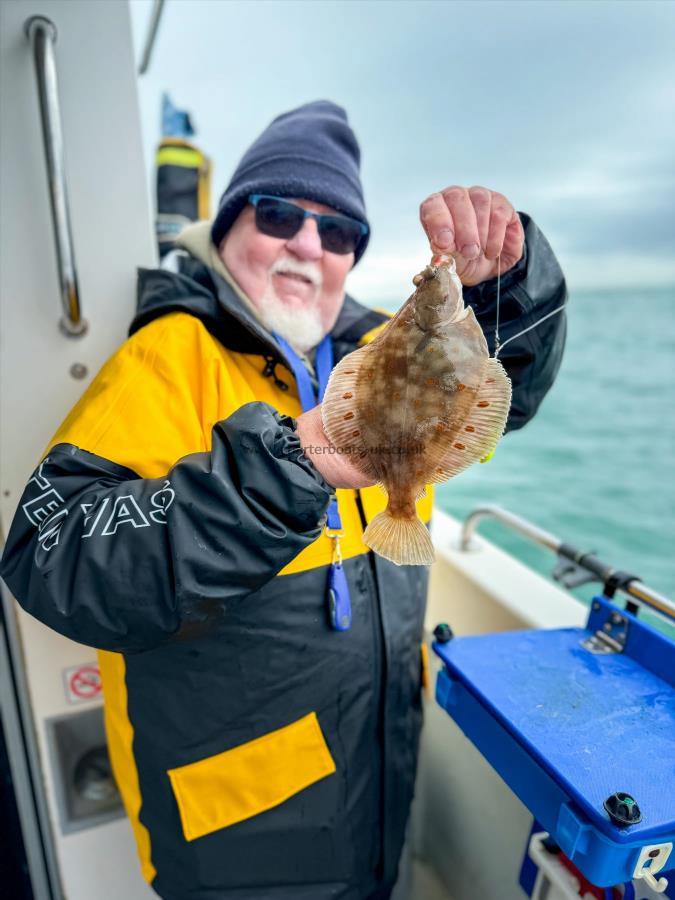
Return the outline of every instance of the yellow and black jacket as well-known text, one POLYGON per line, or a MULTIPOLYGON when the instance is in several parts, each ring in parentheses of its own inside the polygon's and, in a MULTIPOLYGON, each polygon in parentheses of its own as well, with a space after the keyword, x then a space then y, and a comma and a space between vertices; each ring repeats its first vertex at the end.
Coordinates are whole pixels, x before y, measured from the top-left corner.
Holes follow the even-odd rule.
MULTIPOLYGON (((139 274, 139 311, 129 339, 106 364, 60 428, 25 491, 7 541, 1 573, 23 607, 52 628, 77 641, 99 648, 111 762, 136 836, 144 877, 168 900, 291 900, 362 900, 394 882, 413 790, 421 712, 421 642, 427 580, 423 567, 398 567, 367 552, 362 529, 385 504, 381 490, 336 491, 345 535, 342 546, 354 617, 350 631, 332 631, 326 615, 326 583, 333 545, 322 531, 332 492, 302 452, 292 419, 302 411, 290 369, 275 343, 231 286, 201 260, 186 254, 178 272, 146 270, 139 274)), ((504 338, 561 301, 565 285, 547 243, 530 222, 527 259, 504 285, 501 331, 504 338), (527 284, 543 286, 534 296, 527 284)), ((520 342, 513 364, 515 426, 529 418, 557 372, 564 339, 562 317, 537 344, 520 342)), ((382 327, 385 317, 347 298, 333 332, 336 362, 382 327)), ((486 288, 473 293, 477 313, 488 321, 493 297, 486 288)), ((420 502, 421 517, 430 518, 430 499, 420 502)))

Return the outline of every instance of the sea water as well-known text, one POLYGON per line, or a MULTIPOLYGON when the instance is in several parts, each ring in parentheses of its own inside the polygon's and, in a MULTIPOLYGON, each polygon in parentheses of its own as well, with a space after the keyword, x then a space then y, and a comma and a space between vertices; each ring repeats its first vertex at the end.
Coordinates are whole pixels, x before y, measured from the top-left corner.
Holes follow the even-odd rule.
MULTIPOLYGON (((495 503, 530 520, 582 550, 593 551, 605 562, 641 577, 646 584, 675 599, 675 288, 664 290, 572 293, 567 307, 568 335, 562 365, 556 380, 535 417, 522 429, 504 437, 490 463, 478 465, 438 488, 437 505, 460 519, 480 503, 495 503)), ((555 558, 501 526, 487 523, 480 529, 487 537, 539 571, 549 573, 555 558)), ((590 586, 574 593, 590 596, 590 586)))
MULTIPOLYGON (((675 600, 675 286, 664 290, 572 292, 567 306, 568 334, 562 365, 555 382, 534 418, 521 430, 505 435, 490 462, 476 465, 436 489, 436 505, 460 520, 479 504, 494 503, 529 520, 583 551, 594 551, 605 563, 637 575, 649 586, 675 600)), ((529 542, 501 525, 484 521, 479 532, 542 574, 550 575, 556 560, 553 554, 529 542)), ((580 598, 589 599, 599 586, 587 585, 573 592, 580 598)))

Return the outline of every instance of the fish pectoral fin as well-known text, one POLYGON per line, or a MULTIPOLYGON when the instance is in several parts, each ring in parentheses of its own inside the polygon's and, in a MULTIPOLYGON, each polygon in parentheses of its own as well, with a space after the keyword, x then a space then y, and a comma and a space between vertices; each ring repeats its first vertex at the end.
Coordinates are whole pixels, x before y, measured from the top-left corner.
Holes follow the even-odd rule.
POLYGON ((428 480, 434 483, 443 482, 489 454, 496 446, 504 431, 511 402, 511 382, 499 360, 489 359, 485 378, 477 395, 470 415, 459 432, 455 432, 448 445, 438 445, 437 453, 430 456, 431 469, 428 480))
POLYGON ((329 379, 322 404, 322 419, 325 432, 331 442, 339 452, 348 456, 350 462, 372 481, 379 480, 362 435, 362 424, 360 420, 357 385, 359 372, 364 357, 369 351, 369 347, 364 347, 346 356, 333 370, 329 379))
POLYGON ((415 497, 415 502, 417 502, 427 497, 427 493, 426 486, 422 486, 420 490, 418 492, 415 497))

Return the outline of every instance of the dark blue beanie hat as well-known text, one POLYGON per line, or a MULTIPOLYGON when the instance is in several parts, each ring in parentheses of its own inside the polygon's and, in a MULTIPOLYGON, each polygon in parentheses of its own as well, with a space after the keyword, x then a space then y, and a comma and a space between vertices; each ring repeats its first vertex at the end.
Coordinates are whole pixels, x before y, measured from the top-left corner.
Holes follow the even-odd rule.
MULTIPOLYGON (((344 109, 329 101, 314 101, 278 116, 246 151, 221 199, 211 233, 213 242, 217 247, 247 202, 250 194, 261 193, 306 199, 329 206, 368 225, 359 171, 360 150, 344 109)), ((355 264, 366 249, 369 235, 365 235, 355 255, 355 264)))

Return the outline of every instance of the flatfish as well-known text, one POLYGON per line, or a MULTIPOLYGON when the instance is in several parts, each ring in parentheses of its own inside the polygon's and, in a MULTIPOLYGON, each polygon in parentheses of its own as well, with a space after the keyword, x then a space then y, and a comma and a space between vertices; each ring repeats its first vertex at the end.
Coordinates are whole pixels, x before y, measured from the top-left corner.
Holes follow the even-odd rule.
POLYGON ((373 342, 348 355, 333 369, 322 405, 322 418, 327 438, 369 478, 382 486, 388 497, 388 506, 371 521, 364 534, 364 542, 374 551, 397 564, 430 564, 435 558, 429 532, 416 513, 415 502, 424 495, 426 484, 444 482, 493 451, 504 430, 511 401, 511 384, 500 362, 490 357, 486 340, 471 308, 464 305, 461 286, 452 257, 440 257, 412 279, 417 288, 373 342))

